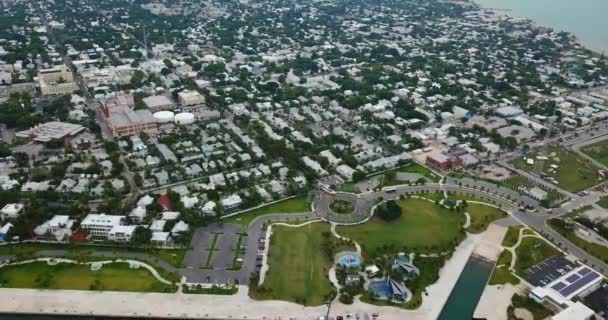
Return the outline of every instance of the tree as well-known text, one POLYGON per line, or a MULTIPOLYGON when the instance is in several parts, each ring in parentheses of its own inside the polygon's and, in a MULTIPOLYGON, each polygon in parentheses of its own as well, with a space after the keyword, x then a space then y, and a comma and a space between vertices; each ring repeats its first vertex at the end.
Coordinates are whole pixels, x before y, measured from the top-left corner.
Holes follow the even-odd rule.
POLYGON ((385 221, 393 221, 401 217, 402 213, 402 210, 395 200, 390 200, 377 206, 375 210, 375 214, 381 219, 385 221))
POLYGON ((135 230, 131 238, 131 242, 140 245, 148 244, 150 240, 152 237, 152 231, 149 229, 139 226, 135 229, 135 230))
POLYGON ((358 170, 356 170, 353 174, 353 181, 358 182, 364 180, 366 177, 365 173, 362 172, 358 170))

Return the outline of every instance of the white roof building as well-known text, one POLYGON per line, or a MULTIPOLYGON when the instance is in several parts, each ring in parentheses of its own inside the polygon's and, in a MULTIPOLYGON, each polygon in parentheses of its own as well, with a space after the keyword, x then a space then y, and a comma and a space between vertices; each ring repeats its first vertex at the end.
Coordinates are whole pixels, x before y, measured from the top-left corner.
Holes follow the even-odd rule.
POLYGON ((7 219, 16 219, 20 214, 24 208, 24 205, 19 203, 12 203, 10 204, 6 204, 0 211, 0 217, 3 221, 7 219))
POLYGON ((352 180, 353 178, 353 176, 356 170, 345 164, 343 164, 336 167, 336 171, 339 172, 337 173, 346 179, 348 180, 352 180))
POLYGON ((185 90, 178 93, 178 100, 180 104, 180 105, 185 106, 197 105, 205 103, 205 98, 199 92, 195 91, 194 91, 185 90))
POLYGON ((27 130, 20 131, 15 134, 17 138, 30 139, 36 142, 40 142, 44 143, 52 141, 61 140, 77 135, 86 129, 84 126, 76 124, 54 121, 37 125, 27 130))
POLYGON ((210 215, 215 214, 216 203, 213 201, 208 201, 202 208, 202 210, 203 214, 210 215))
POLYGON ((52 236, 54 240, 61 241, 67 240, 71 235, 72 233, 71 229, 75 220, 70 219, 68 215, 55 215, 49 220, 48 220, 34 229, 34 234, 40 237, 48 235, 52 236))
POLYGON ((221 203, 224 208, 228 209, 235 208, 241 205, 242 201, 241 197, 237 194, 233 194, 221 200, 221 203))
POLYGON ((87 231, 90 235, 104 237, 108 236, 108 234, 113 227, 123 225, 124 223, 125 217, 116 215, 94 214, 88 214, 81 223, 81 227, 87 231))
POLYGON ((113 228, 108 232, 108 240, 120 242, 126 242, 130 241, 137 227, 138 226, 132 226, 118 225, 118 226, 111 227, 113 228))
POLYGON ((154 232, 162 232, 166 223, 166 220, 154 220, 150 226, 149 229, 154 232))

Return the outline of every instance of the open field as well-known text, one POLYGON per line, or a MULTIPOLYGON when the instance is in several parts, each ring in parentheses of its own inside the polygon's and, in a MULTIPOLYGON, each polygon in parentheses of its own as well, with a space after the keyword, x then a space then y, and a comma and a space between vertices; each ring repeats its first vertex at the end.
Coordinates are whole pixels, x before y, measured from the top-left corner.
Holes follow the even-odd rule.
POLYGON ((228 218, 222 221, 229 223, 234 223, 247 226, 257 217, 269 214, 290 213, 301 213, 310 212, 311 208, 307 196, 303 195, 275 203, 237 215, 228 218))
POLYGON ((556 255, 562 255, 561 252, 548 243, 543 239, 536 237, 525 237, 520 244, 515 250, 516 254, 515 271, 521 276, 525 276, 525 270, 550 257, 556 255))
MULTIPOLYGON (((92 256, 92 252, 103 253, 111 253, 115 258, 126 257, 125 254, 132 253, 144 253, 164 261, 176 267, 180 267, 184 257, 186 250, 185 248, 177 249, 134 248, 114 246, 93 246, 85 245, 63 244, 31 243, 21 243, 19 244, 11 244, 0 246, 0 255, 14 255, 18 259, 26 259, 33 258, 37 252, 44 251, 48 251, 63 250, 67 251, 65 257, 76 260, 93 260, 96 258, 92 256)), ((145 259, 148 262, 152 263, 155 261, 149 261, 145 259)))
POLYGON ((580 151, 581 151, 595 160, 604 165, 608 167, 608 140, 603 140, 583 147, 580 151))
POLYGON ((365 256, 376 256, 380 248, 388 246, 393 246, 397 248, 405 248, 406 252, 414 250, 425 252, 441 252, 453 249, 464 236, 462 227, 465 221, 464 213, 449 210, 425 200, 412 198, 398 201, 403 213, 401 217, 393 222, 387 223, 375 218, 366 223, 348 227, 342 226, 337 228, 337 232, 361 244, 365 256))
POLYGON ((482 204, 474 203, 468 203, 464 211, 468 212, 471 219, 471 223, 467 229, 468 232, 475 233, 479 233, 484 231, 487 229, 488 225, 497 220, 506 217, 507 215, 505 212, 499 209, 492 206, 482 204))
POLYGON ((273 226, 268 260, 269 266, 262 288, 254 297, 261 299, 274 299, 291 301, 305 305, 321 305, 332 290, 332 286, 328 278, 328 272, 333 262, 322 250, 323 233, 330 232, 329 224, 313 223, 302 227, 296 228, 281 226, 273 226))
POLYGON ((558 182, 559 186, 571 192, 578 192, 589 188, 599 183, 597 175, 598 168, 586 159, 578 155, 563 148, 554 146, 547 148, 546 156, 550 158, 542 162, 542 166, 536 163, 540 160, 536 159, 537 153, 531 151, 528 156, 536 161, 534 165, 528 165, 521 157, 511 162, 517 168, 530 172, 555 178, 558 182), (551 165, 557 165, 558 169, 554 173, 550 173, 551 165), (550 156, 555 153, 555 157, 550 156))
POLYGON ((105 265, 98 271, 91 271, 89 265, 79 265, 63 263, 51 267, 45 262, 33 262, 35 263, 0 268, 0 284, 6 288, 64 289, 81 290, 151 292, 174 292, 178 288, 160 283, 146 268, 130 269, 127 263, 116 263, 105 265))

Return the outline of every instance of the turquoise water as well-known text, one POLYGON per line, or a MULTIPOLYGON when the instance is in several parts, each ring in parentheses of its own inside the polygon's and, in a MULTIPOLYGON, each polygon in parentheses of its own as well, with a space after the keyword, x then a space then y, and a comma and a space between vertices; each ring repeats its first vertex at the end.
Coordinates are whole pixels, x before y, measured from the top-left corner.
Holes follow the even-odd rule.
POLYGON ((487 262, 472 256, 467 263, 440 314, 437 320, 471 320, 484 288, 489 278, 493 268, 493 264, 487 262))
POLYGON ((514 16, 528 18, 534 21, 539 25, 551 27, 556 30, 569 32, 577 36, 580 42, 590 49, 600 52, 605 51, 608 53, 608 0, 473 0, 483 7, 489 8, 510 9, 504 13, 514 16))

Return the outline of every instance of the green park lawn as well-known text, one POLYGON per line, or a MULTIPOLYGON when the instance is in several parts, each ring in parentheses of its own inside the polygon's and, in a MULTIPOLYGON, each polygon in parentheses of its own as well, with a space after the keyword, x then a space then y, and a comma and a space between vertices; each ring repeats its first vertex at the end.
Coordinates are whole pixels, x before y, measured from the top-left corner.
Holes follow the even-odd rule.
POLYGON ((516 254, 515 271, 521 276, 526 276, 524 271, 542 261, 552 256, 558 255, 562 255, 562 253, 543 239, 536 237, 525 237, 520 244, 515 250, 516 254))
MULTIPOLYGON (((511 163, 519 169, 539 174, 543 173, 555 178, 561 187, 571 192, 578 192, 597 185, 599 182, 597 175, 598 168, 585 158, 581 157, 574 153, 560 147, 548 147, 546 155, 548 156, 555 153, 560 162, 555 161, 551 156, 549 160, 544 161, 542 167, 535 165, 529 165, 522 159, 516 159, 511 163), (559 166, 556 174, 549 174, 549 169, 551 164, 555 164, 559 166)), ((530 152, 529 156, 536 160, 536 153, 530 152)))
POLYGON ((322 251, 323 233, 330 232, 329 224, 313 223, 299 228, 293 228, 282 226, 273 226, 269 258, 269 269, 261 289, 254 293, 254 298, 263 299, 274 299, 290 301, 305 305, 322 305, 332 290, 332 286, 328 278, 328 272, 334 262, 322 251))
POLYGON ((362 247, 365 256, 378 256, 380 247, 391 246, 407 251, 416 250, 422 252, 441 252, 453 249, 462 239, 464 235, 462 227, 465 221, 465 217, 462 213, 450 210, 422 199, 411 198, 398 201, 403 213, 401 217, 392 222, 384 222, 378 218, 374 218, 363 224, 352 226, 341 226, 337 228, 338 233, 359 243, 362 247))
POLYGON ((608 167, 608 140, 604 140, 599 142, 588 145, 582 148, 581 151, 595 160, 604 165, 608 167))
POLYGON ((509 271, 509 266, 496 266, 494 269, 492 274, 488 282, 489 285, 501 285, 509 283, 510 284, 516 285, 520 283, 519 279, 509 271))
POLYGON ((441 177, 433 173, 431 170, 424 166, 418 163, 411 163, 411 164, 404 166, 395 170, 398 172, 411 173, 417 173, 423 176, 436 183, 440 181, 441 177))
POLYGON ((519 237, 520 230, 525 226, 519 225, 515 226, 510 226, 508 229, 502 242, 502 246, 506 247, 510 247, 514 246, 517 242, 517 241, 519 237))
POLYGON ((35 263, 0 268, 0 283, 2 287, 9 288, 65 289, 72 290, 124 291, 139 292, 175 292, 177 288, 160 282, 145 268, 135 269, 130 269, 127 263, 115 263, 103 266, 101 270, 95 272, 90 270, 90 265, 79 265, 63 263, 51 267, 45 262, 33 262, 35 263))
POLYGON ((507 215, 504 211, 489 205, 474 203, 468 203, 465 210, 469 215, 471 219, 471 223, 467 229, 468 232, 473 233, 479 233, 484 231, 487 229, 488 225, 497 220, 506 217, 507 215))
POLYGON ((297 197, 285 200, 272 204, 237 215, 225 219, 224 222, 229 223, 233 223, 247 226, 257 217, 269 214, 290 213, 303 213, 312 211, 307 196, 303 195, 297 197))
MULTIPOLYGON (((138 248, 134 248, 114 246, 95 246, 68 244, 23 243, 0 246, 0 255, 15 255, 17 259, 28 259, 34 257, 37 252, 44 251, 67 250, 65 257, 76 260, 94 260, 104 254, 111 254, 116 256, 111 258, 125 257, 129 253, 142 253, 147 254, 154 258, 162 260, 176 267, 180 267, 186 252, 186 248, 174 249, 138 248)), ((142 259, 153 265, 156 261, 149 259, 142 259)))

